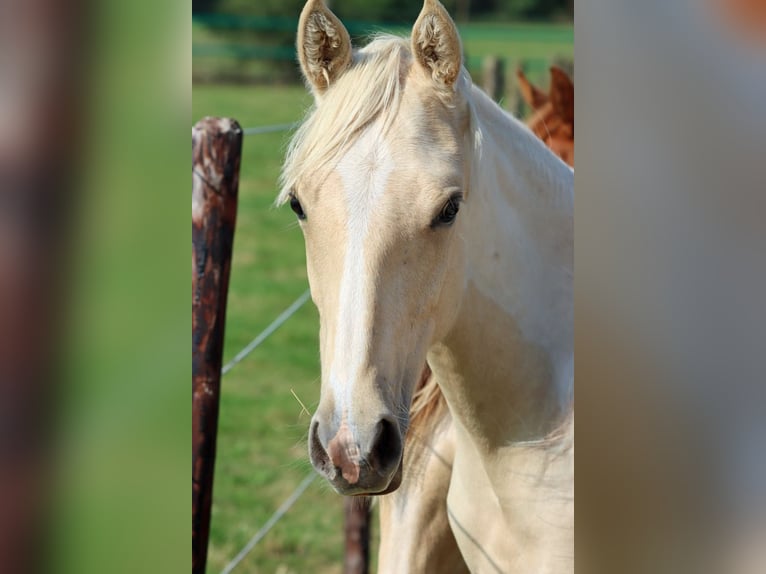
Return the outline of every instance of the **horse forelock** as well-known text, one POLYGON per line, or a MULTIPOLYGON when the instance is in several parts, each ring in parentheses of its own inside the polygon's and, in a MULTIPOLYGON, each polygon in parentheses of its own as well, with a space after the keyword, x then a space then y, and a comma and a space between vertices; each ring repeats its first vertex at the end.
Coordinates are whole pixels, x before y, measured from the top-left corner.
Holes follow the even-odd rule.
POLYGON ((284 203, 300 178, 318 170, 332 166, 363 132, 366 127, 379 119, 385 134, 399 111, 404 78, 412 60, 408 39, 389 35, 379 35, 363 48, 356 50, 350 67, 308 111, 303 122, 294 135, 289 144, 281 176, 281 190, 276 204, 284 203))

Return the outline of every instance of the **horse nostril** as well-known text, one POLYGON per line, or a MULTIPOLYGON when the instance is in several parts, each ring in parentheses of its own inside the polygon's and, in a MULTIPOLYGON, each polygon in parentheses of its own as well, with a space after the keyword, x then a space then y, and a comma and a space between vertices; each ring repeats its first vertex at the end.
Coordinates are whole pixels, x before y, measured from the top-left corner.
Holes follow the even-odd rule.
POLYGON ((318 430, 319 422, 315 421, 310 428, 309 437, 309 449, 310 459, 317 470, 326 473, 330 471, 330 464, 329 457, 325 449, 321 443, 318 430))
POLYGON ((389 419, 382 419, 377 425, 375 435, 369 457, 373 467, 381 474, 386 474, 390 471, 392 467, 398 466, 402 452, 402 443, 400 434, 397 425, 389 419))

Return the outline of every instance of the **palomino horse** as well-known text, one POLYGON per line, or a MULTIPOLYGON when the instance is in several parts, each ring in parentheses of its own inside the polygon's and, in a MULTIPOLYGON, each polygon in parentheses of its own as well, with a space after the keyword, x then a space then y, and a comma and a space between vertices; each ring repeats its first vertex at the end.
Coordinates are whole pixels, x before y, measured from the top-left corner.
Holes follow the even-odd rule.
POLYGON ((434 373, 454 421, 455 451, 447 504, 450 525, 470 571, 561 572, 572 571, 573 515, 573 172, 527 129, 474 87, 462 64, 460 39, 450 16, 436 0, 426 0, 409 41, 385 36, 354 52, 347 30, 320 0, 309 0, 300 17, 297 49, 304 75, 315 96, 315 104, 288 148, 279 201, 291 203, 304 233, 311 294, 320 314, 321 395, 309 432, 309 455, 316 470, 341 494, 385 494, 401 483, 403 446, 414 389, 427 360, 434 373))
MULTIPOLYGON (((452 419, 436 380, 427 365, 410 409, 410 425, 405 439, 404 472, 401 485, 395 492, 379 497, 380 543, 379 574, 400 574, 411 572, 463 573, 468 571, 448 523, 447 498, 455 447, 455 435, 452 419)), ((546 94, 528 81, 520 69, 517 73, 523 98, 534 112, 526 122, 529 128, 565 161, 574 167, 574 86, 568 76, 558 68, 552 66, 550 96, 546 94), (543 129, 546 123, 551 124, 552 130, 543 129)))

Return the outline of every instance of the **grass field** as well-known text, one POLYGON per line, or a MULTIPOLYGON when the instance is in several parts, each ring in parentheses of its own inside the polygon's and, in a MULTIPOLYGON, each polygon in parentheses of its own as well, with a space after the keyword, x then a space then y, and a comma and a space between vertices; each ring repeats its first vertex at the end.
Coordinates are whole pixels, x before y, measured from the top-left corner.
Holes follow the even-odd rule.
MULTIPOLYGON (((310 302, 223 379, 208 572, 219 572, 311 470, 305 445, 309 418, 293 395, 293 391, 312 413, 319 399, 318 316, 310 302)), ((303 241, 291 210, 272 208, 280 165, 289 133, 272 133, 245 137, 241 168, 239 206, 228 307, 224 359, 229 360, 307 288, 303 241)), ((342 499, 320 480, 316 480, 288 513, 235 571, 245 573, 337 573, 342 571, 342 499)), ((302 86, 193 86, 193 122, 207 115, 234 117, 244 128, 290 122, 300 119, 311 100, 302 86)), ((549 45, 547 57, 572 56, 571 48, 549 45)), ((504 42, 494 34, 490 40, 483 38, 485 48, 503 54, 495 44, 504 42)), ((465 44, 468 53, 481 53, 469 37, 465 44)), ((543 69, 536 79, 547 85, 543 69)), ((377 523, 372 538, 376 540, 377 523)))

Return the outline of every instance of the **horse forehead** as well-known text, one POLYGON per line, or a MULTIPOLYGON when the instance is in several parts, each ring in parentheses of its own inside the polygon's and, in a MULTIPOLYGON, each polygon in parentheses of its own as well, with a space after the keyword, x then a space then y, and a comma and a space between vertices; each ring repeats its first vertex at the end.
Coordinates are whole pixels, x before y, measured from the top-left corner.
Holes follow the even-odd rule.
POLYGON ((386 179, 393 167, 391 149, 379 124, 378 122, 367 128, 353 144, 342 153, 337 164, 336 170, 346 187, 353 186, 362 191, 373 191, 380 183, 386 179))
POLYGON ((340 156, 334 171, 341 179, 344 199, 352 203, 369 203, 374 200, 379 200, 396 195, 398 190, 406 191, 423 170, 434 164, 418 152, 416 143, 405 137, 399 137, 393 130, 385 130, 377 123, 365 130, 340 156))
POLYGON ((366 232, 369 215, 384 199, 386 189, 389 187, 389 179, 396 166, 392 153, 392 149, 379 125, 373 124, 364 131, 361 135, 341 156, 334 171, 339 176, 340 188, 340 199, 345 203, 350 233, 354 235, 366 232))
POLYGON ((362 131, 360 135, 339 154, 331 180, 339 191, 338 198, 346 204, 348 217, 358 216, 364 211, 380 208, 384 205, 401 207, 427 201, 434 193, 412 192, 443 187, 442 183, 456 181, 455 173, 461 164, 454 159, 459 149, 446 130, 424 130, 428 136, 418 129, 418 124, 403 125, 397 121, 392 125, 386 124, 383 119, 378 119, 362 131), (439 134, 439 142, 424 141, 434 134, 439 134))

